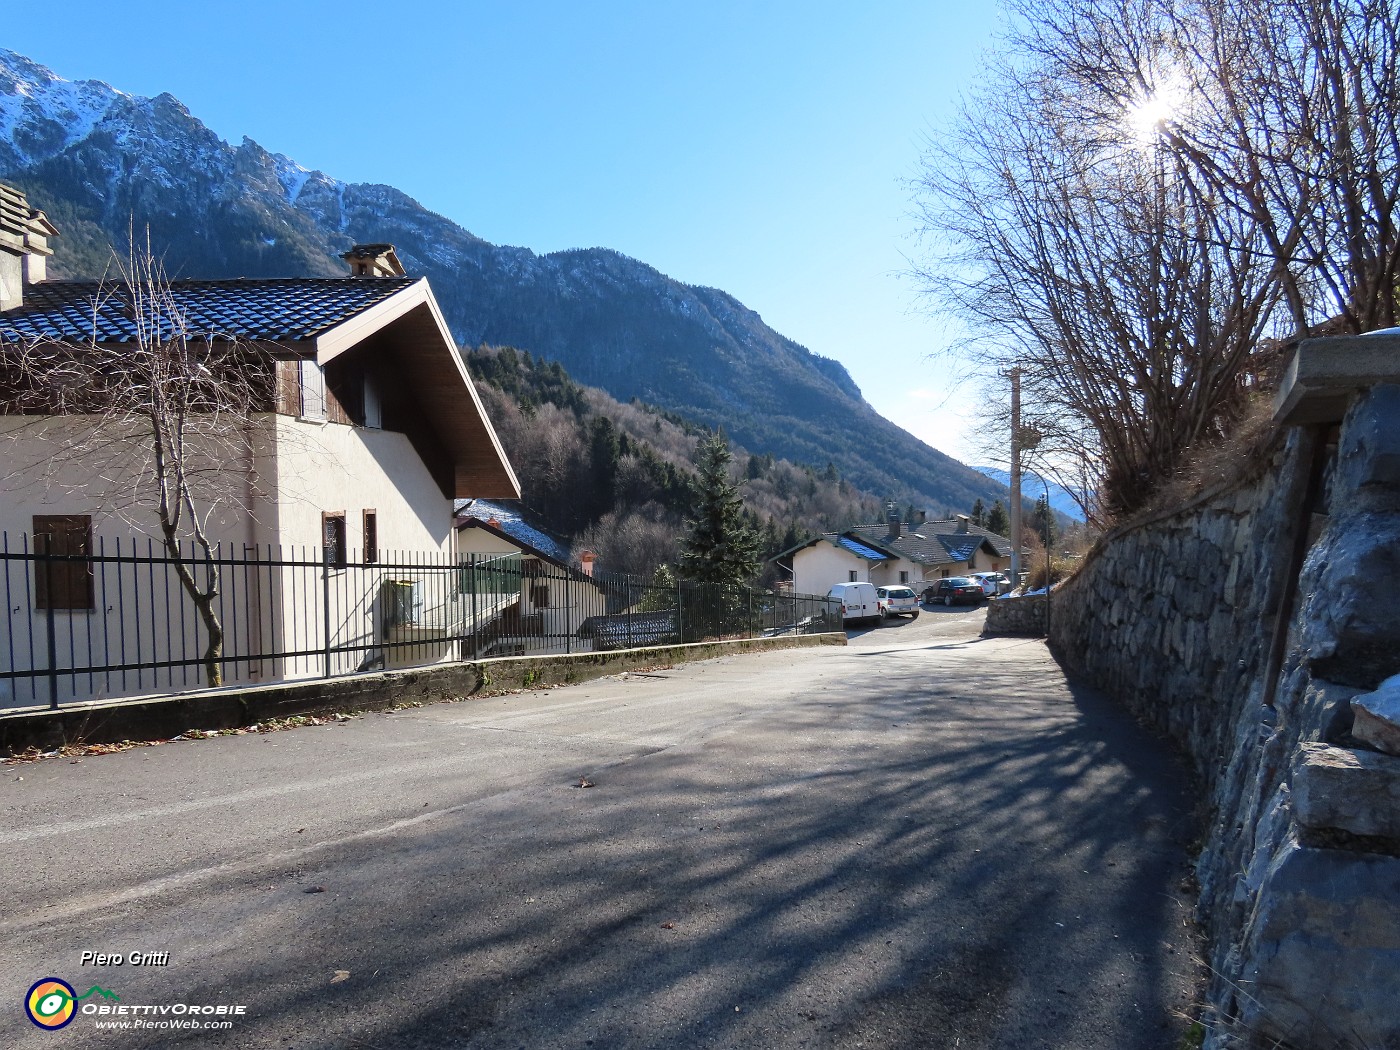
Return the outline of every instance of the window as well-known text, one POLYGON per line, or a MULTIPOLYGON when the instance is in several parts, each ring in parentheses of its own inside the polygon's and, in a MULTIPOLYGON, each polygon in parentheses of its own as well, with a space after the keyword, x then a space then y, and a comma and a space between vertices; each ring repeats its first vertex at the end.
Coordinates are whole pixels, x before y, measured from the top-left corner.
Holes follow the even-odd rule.
POLYGON ((909 575, 908 571, 899 571, 899 583, 907 585, 909 582, 909 575))
POLYGON ((329 568, 344 568, 347 563, 346 538, 346 520, 344 512, 323 513, 323 548, 325 565, 329 568))
POLYGON ((366 376, 363 383, 363 425, 367 428, 382 429, 382 410, 378 392, 370 378, 366 376))
POLYGON ((299 362, 301 398, 300 413, 302 418, 316 420, 325 420, 327 407, 325 377, 320 365, 314 359, 304 359, 299 362))
POLYGON ((548 608, 550 604, 549 599, 549 589, 547 584, 533 584, 530 589, 530 602, 532 607, 538 609, 548 608))
POLYGON ((858 570, 848 570, 848 582, 858 582, 858 570))
MULTIPOLYGON (((94 606, 93 570, 91 561, 71 561, 42 559, 35 563, 35 601, 37 609, 72 610, 91 610, 94 606)), ((89 558, 92 552, 91 533, 91 517, 87 515, 35 515, 33 519, 33 550, 36 555, 47 555, 57 558, 89 558)))
POLYGON ((378 559, 377 524, 377 511, 373 509, 366 509, 363 513, 363 561, 368 564, 376 563, 378 559))

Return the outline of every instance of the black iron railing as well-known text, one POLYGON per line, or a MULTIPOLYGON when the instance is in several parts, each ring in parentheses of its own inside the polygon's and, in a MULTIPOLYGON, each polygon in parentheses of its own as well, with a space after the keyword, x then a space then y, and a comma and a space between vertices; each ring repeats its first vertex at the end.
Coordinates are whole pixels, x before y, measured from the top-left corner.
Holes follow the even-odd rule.
POLYGON ((190 546, 177 559, 153 540, 95 538, 83 554, 49 553, 63 546, 0 534, 0 709, 207 688, 214 666, 223 685, 271 682, 511 655, 558 654, 673 644, 719 638, 840 631, 840 609, 827 598, 682 582, 669 586, 618 574, 589 574, 521 555, 382 552, 375 561, 327 559, 322 548, 218 548, 207 558, 190 546), (207 610, 224 635, 221 647, 210 653, 208 621, 178 577, 182 563, 202 588, 216 581, 207 610))

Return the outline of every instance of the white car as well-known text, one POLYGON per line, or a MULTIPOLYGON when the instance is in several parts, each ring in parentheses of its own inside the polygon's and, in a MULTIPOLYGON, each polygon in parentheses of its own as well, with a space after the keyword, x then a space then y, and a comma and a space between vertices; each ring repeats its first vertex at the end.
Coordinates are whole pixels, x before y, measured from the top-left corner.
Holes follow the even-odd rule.
POLYGON ((1000 572, 979 572, 969 574, 969 577, 980 584, 986 597, 994 597, 1002 593, 1009 593, 1011 588, 1009 578, 1000 572))
POLYGON ((912 589, 906 586, 888 586, 877 588, 877 592, 881 618, 888 618, 894 616, 907 616, 913 619, 919 617, 920 609, 918 597, 912 589))

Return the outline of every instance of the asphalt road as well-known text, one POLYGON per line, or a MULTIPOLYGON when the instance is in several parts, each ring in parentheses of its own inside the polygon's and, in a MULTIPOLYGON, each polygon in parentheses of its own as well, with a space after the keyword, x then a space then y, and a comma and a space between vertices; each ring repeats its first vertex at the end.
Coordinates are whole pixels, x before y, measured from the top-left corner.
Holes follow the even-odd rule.
POLYGON ((333 726, 175 743, 113 755, 0 766, 0 1047, 472 1048, 809 1047, 1175 1050, 1197 982, 1185 849, 1195 830, 1185 781, 1166 748, 1093 693, 1068 685, 1039 640, 979 638, 981 611, 930 609, 920 619, 853 634, 850 646, 737 656, 567 687, 361 717, 333 726), (65 979, 84 998, 62 1033, 40 1031, 23 1013, 26 989, 49 975, 65 979), (97 1029, 98 1020, 189 1021, 187 1006, 244 1007, 231 1030, 97 1029), (121 956, 121 966, 84 963, 82 952, 121 956), (84 1011, 144 1006, 122 1017, 84 1011))

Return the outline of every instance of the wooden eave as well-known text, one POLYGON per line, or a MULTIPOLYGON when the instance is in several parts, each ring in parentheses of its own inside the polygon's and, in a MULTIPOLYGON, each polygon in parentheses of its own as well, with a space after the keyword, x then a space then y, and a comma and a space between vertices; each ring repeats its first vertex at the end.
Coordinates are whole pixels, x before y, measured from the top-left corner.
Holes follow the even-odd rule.
POLYGON ((397 367, 454 464, 456 498, 519 499, 520 485, 462 361, 426 279, 422 279, 318 336, 315 341, 315 359, 323 366, 351 348, 382 332, 390 338, 397 367))

